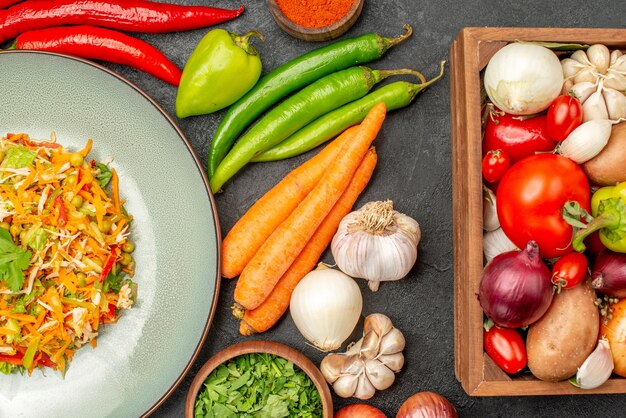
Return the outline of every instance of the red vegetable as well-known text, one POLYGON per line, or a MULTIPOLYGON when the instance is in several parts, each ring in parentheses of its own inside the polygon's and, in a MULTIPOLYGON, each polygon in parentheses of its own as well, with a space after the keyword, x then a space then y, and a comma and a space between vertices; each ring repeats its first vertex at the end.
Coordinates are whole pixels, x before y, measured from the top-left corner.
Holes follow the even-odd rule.
MULTIPOLYGON (((590 211, 590 190, 588 181, 583 171, 577 164, 566 158, 555 154, 541 154, 528 157, 512 166, 501 179, 496 196, 498 218, 506 236, 520 249, 530 240, 537 241, 542 258, 554 258, 572 252, 571 242, 573 234, 572 226, 564 220, 562 212, 566 203, 572 201, 588 212, 590 211)), ((580 222, 580 216, 570 216, 580 222)))
POLYGON ((626 253, 618 253, 607 250, 598 254, 594 264, 591 276, 592 279, 591 286, 600 292, 609 296, 620 298, 626 298, 626 253))
POLYGON ((119 254, 119 245, 115 244, 111 246, 111 252, 106 261, 102 269, 100 277, 100 282, 103 282, 111 271, 114 264, 119 254))
POLYGON ((58 206, 59 212, 58 220, 57 221, 60 226, 64 226, 67 222, 68 219, 67 214, 66 208, 62 198, 61 195, 57 195, 54 202, 58 206))
POLYGON ((349 405, 340 409, 334 414, 334 418, 387 418, 385 414, 377 408, 367 404, 359 403, 361 404, 355 404, 349 405))
POLYGON ((136 0, 41 0, 39 1, 28 1, 20 3, 0 12, 0 43, 12 38, 25 31, 63 25, 87 25, 102 26, 132 32, 156 33, 182 31, 206 27, 236 18, 244 12, 243 4, 237 11, 204 6, 192 6, 136 0))
POLYGON ((551 281, 558 293, 563 288, 571 288, 578 285, 587 277, 588 271, 588 263, 587 258, 582 254, 577 252, 573 252, 565 255, 557 260, 552 269, 552 276, 551 281))
POLYGON ((12 355, 4 354, 0 354, 0 362, 3 362, 8 363, 14 365, 22 365, 23 353, 17 353, 12 355))
POLYGON ((519 372, 525 368, 527 364, 527 357, 526 348, 522 338, 517 330, 508 328, 502 328, 496 325, 490 324, 485 326, 485 329, 483 342, 485 351, 501 369, 510 374, 514 374, 519 372))
POLYGON ((21 2, 23 0, 0 0, 0 9, 4 9, 8 7, 17 3, 21 2))
POLYGON ((492 150, 487 152, 482 162, 482 170, 483 178, 489 183, 494 183, 499 181, 510 166, 510 160, 507 154, 503 150, 499 149, 497 150, 492 150))
POLYGON ((484 131, 483 148, 483 156, 489 151, 496 149, 501 149, 506 152, 510 159, 512 164, 526 157, 533 155, 538 152, 545 152, 552 151, 555 147, 557 143, 548 134, 545 115, 529 118, 522 116, 514 116, 496 110, 492 110, 486 119, 486 123, 484 131))
POLYGON ((527 326, 538 320, 546 311, 550 305, 553 295, 550 279, 550 272, 539 256, 539 249, 535 241, 529 241, 523 251, 513 251, 502 253, 491 260, 483 270, 479 287, 479 302, 487 316, 492 319, 494 323, 503 327, 516 328, 527 326))
POLYGON ((438 394, 431 392, 418 392, 407 399, 401 406, 395 418, 457 418, 458 416, 456 409, 453 404, 449 402, 446 398, 438 394))
POLYGON ((19 49, 40 50, 61 53, 89 59, 93 59, 128 65, 150 74, 177 87, 181 77, 181 70, 156 48, 143 41, 113 30, 91 26, 63 26, 25 32, 17 37, 13 48, 19 49))
POLYGON ((547 116, 547 130, 550 137, 557 141, 564 141, 570 133, 582 123, 583 119, 583 113, 582 106, 579 100, 570 95, 560 95, 551 104, 548 109, 547 116))

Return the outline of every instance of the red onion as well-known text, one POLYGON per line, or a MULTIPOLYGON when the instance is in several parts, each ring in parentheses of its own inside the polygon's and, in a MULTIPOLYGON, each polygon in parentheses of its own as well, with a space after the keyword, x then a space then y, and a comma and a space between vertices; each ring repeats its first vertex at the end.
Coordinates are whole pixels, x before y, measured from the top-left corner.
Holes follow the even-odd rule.
POLYGON ((613 297, 622 298, 626 297, 626 254, 622 253, 615 253, 606 249, 597 255, 593 268, 591 278, 591 287, 604 294, 613 297))
POLYGON ((407 399, 401 406, 395 418, 457 418, 458 414, 453 404, 448 401, 445 397, 432 392, 418 392, 407 399))
POLYGON ((517 328, 526 326, 538 320, 546 311, 550 305, 553 296, 550 271, 540 258, 538 244, 534 241, 529 241, 523 251, 512 251, 500 254, 487 264, 482 274, 479 291, 479 301, 485 313, 498 325, 510 328, 517 328))

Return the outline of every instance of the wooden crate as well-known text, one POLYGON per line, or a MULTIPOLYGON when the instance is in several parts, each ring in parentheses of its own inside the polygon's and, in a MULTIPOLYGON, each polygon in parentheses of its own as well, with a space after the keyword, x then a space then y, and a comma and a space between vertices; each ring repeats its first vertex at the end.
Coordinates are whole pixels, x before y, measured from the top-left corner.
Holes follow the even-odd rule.
POLYGON ((515 40, 594 44, 601 43, 612 49, 626 50, 626 29, 522 28, 464 28, 453 43, 450 51, 451 85, 451 123, 453 166, 454 267, 455 273, 454 291, 455 339, 455 375, 470 396, 562 395, 569 394, 626 393, 626 378, 613 377, 599 388, 592 390, 580 390, 566 381, 555 383, 540 381, 530 374, 510 376, 501 370, 483 351, 483 313, 477 298, 480 276, 483 267, 482 238, 481 115, 481 93, 480 74, 494 53, 508 43, 515 40))

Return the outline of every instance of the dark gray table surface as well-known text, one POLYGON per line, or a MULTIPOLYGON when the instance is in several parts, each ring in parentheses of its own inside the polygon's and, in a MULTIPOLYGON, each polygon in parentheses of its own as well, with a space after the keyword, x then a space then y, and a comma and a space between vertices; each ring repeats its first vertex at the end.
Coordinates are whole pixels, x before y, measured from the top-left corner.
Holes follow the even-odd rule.
MULTIPOLYGON (((456 405, 462 417, 515 417, 626 416, 626 396, 471 398, 466 395, 454 376, 452 198, 451 194, 452 172, 450 129, 449 76, 447 67, 445 78, 425 92, 408 108, 390 113, 376 142, 379 159, 378 166, 369 186, 357 202, 357 207, 370 200, 393 199, 396 209, 418 219, 423 235, 417 264, 408 277, 398 282, 383 284, 377 293, 370 292, 363 281, 359 281, 364 298, 363 315, 379 312, 388 315, 407 338, 405 366, 390 389, 378 393, 368 402, 392 417, 405 399, 417 391, 435 391, 445 396, 456 405)), ((569 27, 625 27, 626 4, 623 0, 573 1, 429 1, 380 1, 366 0, 362 16, 344 38, 375 31, 389 37, 400 35, 403 23, 411 23, 415 33, 407 42, 393 49, 382 59, 370 65, 376 69, 389 69, 406 67, 421 70, 429 77, 436 74, 439 60, 448 59, 449 48, 459 30, 466 26, 569 27)), ((227 232, 250 205, 287 173, 312 154, 280 162, 251 165, 229 182, 224 192, 215 197, 222 231, 227 232)), ((264 1, 258 0, 241 0, 247 9, 240 18, 218 26, 240 34, 256 28, 266 36, 265 42, 252 41, 262 56, 264 73, 298 55, 320 46, 290 37, 276 25, 264 1)), ((161 418, 183 416, 185 396, 195 374, 206 360, 221 349, 245 339, 238 332, 238 323, 230 313, 235 281, 222 281, 215 318, 206 342, 188 375, 176 390, 152 416, 161 418)), ((211 138, 224 112, 181 120, 174 116, 175 88, 136 70, 116 65, 107 64, 148 93, 172 116, 190 141, 201 160, 205 161, 211 138)), ((189 32, 153 35, 137 35, 158 47, 181 68, 197 43, 208 29, 189 32)), ((257 337, 284 343, 300 350, 319 365, 323 354, 307 345, 287 313, 272 330, 257 337)), ((237 7, 240 3, 233 0, 195 1, 186 3, 207 3, 222 7, 237 7)), ((355 402, 333 396, 336 408, 355 402)), ((332 259, 328 252, 322 258, 329 263, 332 259)))

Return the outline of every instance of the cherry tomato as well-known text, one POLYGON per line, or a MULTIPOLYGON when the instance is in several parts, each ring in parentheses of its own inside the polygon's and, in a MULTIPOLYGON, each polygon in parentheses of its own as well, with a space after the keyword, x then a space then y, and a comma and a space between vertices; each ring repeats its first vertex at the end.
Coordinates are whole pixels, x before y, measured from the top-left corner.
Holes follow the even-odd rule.
POLYGON ((527 364, 527 354, 525 345, 520 334, 516 329, 508 328, 502 328, 494 325, 484 332, 484 350, 494 361, 501 369, 510 374, 514 374, 519 372, 525 368, 527 364))
POLYGON ((580 284, 584 280, 588 273, 588 263, 587 258, 582 254, 577 252, 573 252, 560 257, 552 268, 552 283, 557 289, 559 291, 564 288, 566 289, 574 287, 580 284))
POLYGON ((500 180, 510 166, 510 160, 507 154, 502 149, 488 151, 483 159, 482 164, 482 173, 485 180, 489 183, 494 183, 500 180))
POLYGON ((572 227, 563 219, 562 210, 565 204, 570 201, 576 202, 589 213, 590 209, 590 189, 588 181, 582 169, 574 162, 564 157, 554 154, 538 154, 524 159, 513 165, 505 174, 500 182, 496 196, 498 218, 507 237, 519 248, 523 248, 531 239, 538 243, 542 258, 554 258, 571 252, 572 227))
POLYGON ((530 118, 511 115, 495 110, 487 116, 484 133, 483 146, 483 156, 489 151, 496 149, 501 149, 506 152, 509 157, 512 164, 528 156, 533 155, 538 152, 543 152, 552 151, 555 147, 557 143, 548 135, 546 120, 546 116, 542 115, 530 118))
POLYGON ((550 137, 557 141, 564 141, 570 133, 582 123, 583 119, 583 113, 582 106, 579 100, 570 95, 560 95, 551 104, 548 109, 547 116, 547 130, 550 137))

